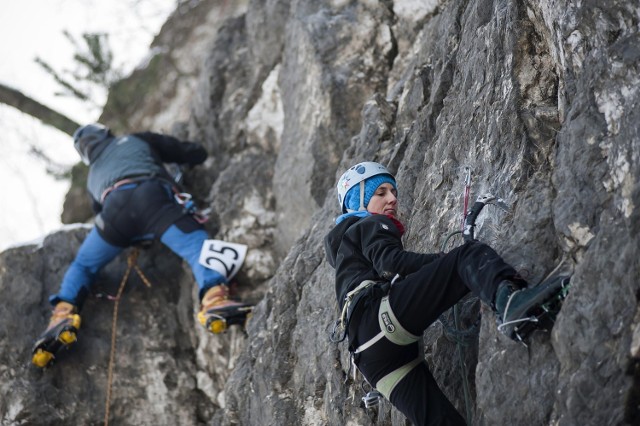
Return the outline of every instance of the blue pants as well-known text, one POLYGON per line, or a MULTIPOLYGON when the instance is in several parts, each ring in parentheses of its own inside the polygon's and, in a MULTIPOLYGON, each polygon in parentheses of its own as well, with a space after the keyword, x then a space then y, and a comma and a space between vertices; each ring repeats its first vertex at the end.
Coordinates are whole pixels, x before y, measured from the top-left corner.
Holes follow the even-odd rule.
POLYGON ((100 229, 94 227, 82 244, 74 260, 66 272, 58 294, 52 295, 49 300, 54 305, 60 301, 65 301, 81 307, 100 269, 111 261, 127 247, 141 241, 160 237, 160 241, 189 264, 200 290, 199 294, 201 299, 208 288, 227 282, 226 278, 218 272, 202 266, 199 262, 200 251, 209 234, 190 216, 183 213, 181 207, 176 203, 170 190, 164 183, 151 179, 140 184, 130 185, 109 195, 105 202, 99 223, 100 229))
MULTIPOLYGON (((50 296, 50 302, 54 305, 61 300, 80 306, 90 289, 100 269, 122 252, 125 248, 112 245, 105 241, 94 227, 83 242, 74 260, 66 272, 58 294, 50 296)), ((175 225, 171 225, 160 238, 161 242, 186 261, 190 266, 200 290, 200 298, 209 288, 222 283, 226 283, 226 279, 218 272, 202 266, 198 261, 201 247, 208 236, 204 230, 198 230, 188 233, 184 233, 175 225)))

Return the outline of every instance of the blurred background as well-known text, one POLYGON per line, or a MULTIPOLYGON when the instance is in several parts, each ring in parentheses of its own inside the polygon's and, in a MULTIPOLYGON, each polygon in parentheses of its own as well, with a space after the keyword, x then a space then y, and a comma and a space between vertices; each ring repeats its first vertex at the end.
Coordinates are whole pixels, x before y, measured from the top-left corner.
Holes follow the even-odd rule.
MULTIPOLYGON (((146 60, 151 42, 167 18, 177 8, 178 0, 116 0, 108 2, 93 0, 22 0, 18 2, 5 2, 0 19, 0 84, 12 88, 81 124, 96 121, 106 100, 108 81, 85 82, 76 86, 86 98, 82 99, 59 81, 76 82, 83 72, 76 55, 91 55, 92 41, 100 40, 103 51, 111 56, 107 77, 112 80, 125 76, 146 60)), ((68 173, 71 166, 79 161, 70 136, 4 103, 0 104, 0 252, 10 246, 40 239, 48 233, 61 227, 60 216, 65 195, 70 185, 68 173)))

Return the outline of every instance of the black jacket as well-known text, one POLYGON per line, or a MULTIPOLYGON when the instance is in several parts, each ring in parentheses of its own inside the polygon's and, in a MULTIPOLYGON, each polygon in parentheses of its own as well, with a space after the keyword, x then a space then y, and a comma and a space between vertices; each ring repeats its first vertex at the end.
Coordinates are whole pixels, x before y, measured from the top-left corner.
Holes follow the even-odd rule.
POLYGON ((335 268, 336 274, 335 287, 337 299, 341 310, 347 293, 355 288, 364 280, 389 281, 397 274, 404 276, 416 271, 425 264, 429 263, 441 256, 440 254, 423 254, 405 251, 401 240, 402 233, 395 221, 386 215, 375 214, 365 218, 349 217, 333 228, 325 238, 325 250, 329 263, 335 268))

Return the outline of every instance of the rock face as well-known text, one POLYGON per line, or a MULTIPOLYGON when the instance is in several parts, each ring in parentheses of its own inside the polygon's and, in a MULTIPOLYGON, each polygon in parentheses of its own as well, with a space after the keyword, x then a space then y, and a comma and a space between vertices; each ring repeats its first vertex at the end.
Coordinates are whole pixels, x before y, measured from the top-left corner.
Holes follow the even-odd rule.
MULTIPOLYGON (((187 173, 186 182, 196 197, 213 211, 209 230, 219 238, 249 245, 249 256, 238 278, 237 293, 258 303, 245 335, 235 329, 223 336, 209 336, 194 325, 197 300, 190 273, 173 254, 159 245, 141 253, 138 262, 153 284, 150 290, 133 276, 119 307, 115 371, 109 416, 113 424, 199 424, 402 425, 406 420, 386 402, 371 413, 360 407, 360 379, 352 380, 345 344, 330 343, 327 331, 337 316, 332 270, 324 258, 322 241, 338 212, 334 183, 343 170, 357 161, 372 160, 387 164, 396 174, 400 189, 401 218, 406 225, 405 246, 413 251, 438 252, 446 235, 460 226, 466 169, 472 172, 472 197, 490 191, 508 202, 509 212, 487 207, 479 217, 477 238, 490 244, 534 284, 558 266, 573 273, 571 291, 551 333, 535 333, 528 348, 510 341, 496 330, 493 314, 471 297, 461 307, 463 327, 470 329, 481 311, 481 325, 459 349, 450 334, 450 312, 424 333, 425 356, 441 387, 472 425, 514 424, 609 425, 640 424, 640 207, 640 5, 633 1, 484 0, 366 1, 266 0, 241 4, 215 22, 209 47, 188 95, 191 112, 171 126, 177 136, 203 142, 212 156, 204 166, 187 173)), ((0 254, 0 285, 5 303, 0 313, 0 418, 3 424, 95 424, 104 421, 113 301, 91 297, 85 306, 80 341, 45 372, 29 366, 30 343, 47 323, 47 296, 54 291, 87 230, 82 226, 49 235, 39 246, 16 247, 0 254)), ((102 272, 95 293, 114 295, 126 268, 126 253, 102 272)), ((149 116, 134 119, 133 128, 155 122, 160 113, 149 106, 149 116)), ((235 2, 209 1, 210 10, 228 7, 235 2)))

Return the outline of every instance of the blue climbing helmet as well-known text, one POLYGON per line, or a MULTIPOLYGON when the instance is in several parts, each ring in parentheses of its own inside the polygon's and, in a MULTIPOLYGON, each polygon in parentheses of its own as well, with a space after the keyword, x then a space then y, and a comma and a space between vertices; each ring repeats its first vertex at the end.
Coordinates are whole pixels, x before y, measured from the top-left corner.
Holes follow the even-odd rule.
MULTIPOLYGON (((362 162, 353 166, 344 172, 338 181, 337 187, 338 193, 338 200, 342 213, 348 213, 356 211, 364 211, 368 202, 365 198, 367 193, 371 193, 383 182, 391 182, 395 189, 396 185, 394 176, 390 173, 386 167, 376 162, 362 162), (359 194, 357 194, 359 198, 359 209, 355 209, 347 203, 349 192, 359 183, 359 194), (382 179, 377 179, 368 192, 365 187, 365 180, 378 176, 382 179)), ((372 196, 368 195, 369 200, 372 196)))
POLYGON ((83 162, 87 165, 89 165, 92 152, 96 146, 107 139, 112 137, 113 135, 108 127, 98 123, 93 123, 78 128, 73 135, 75 149, 79 154, 83 162))

